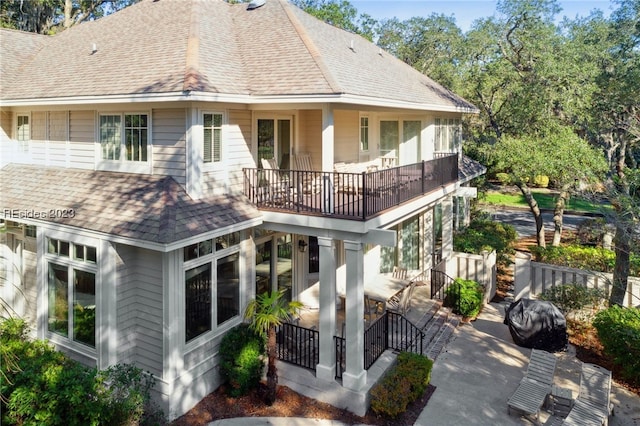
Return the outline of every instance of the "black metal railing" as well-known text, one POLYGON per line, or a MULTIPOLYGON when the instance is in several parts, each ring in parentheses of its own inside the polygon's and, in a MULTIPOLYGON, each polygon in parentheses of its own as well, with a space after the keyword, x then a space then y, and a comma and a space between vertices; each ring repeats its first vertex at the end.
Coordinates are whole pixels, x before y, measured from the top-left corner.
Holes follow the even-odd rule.
POLYGON ((319 332, 316 330, 298 326, 290 323, 283 323, 276 329, 276 355, 278 359, 290 363, 306 368, 315 370, 316 366, 319 361, 319 332))
POLYGON ((388 344, 389 348, 399 351, 412 352, 419 354, 423 354, 423 346, 425 333, 404 316, 395 312, 387 311, 386 314, 389 332, 389 340, 388 344))
POLYGON ((421 196, 456 181, 458 177, 458 155, 453 154, 414 164, 384 169, 370 172, 354 173, 283 170, 244 168, 244 193, 259 209, 299 213, 356 220, 366 220, 400 204, 421 196))
POLYGON ((369 369, 382 354, 385 350, 389 348, 389 329, 386 315, 382 315, 375 319, 365 331, 364 338, 364 359, 365 369, 369 369))
POLYGON ((455 280, 442 271, 433 269, 431 271, 431 299, 443 300, 445 305, 451 307, 456 312, 460 312, 460 305, 461 299, 460 295, 461 287, 460 285, 453 285, 455 280))
POLYGON ((338 336, 334 336, 336 364, 336 370, 335 379, 341 379, 344 371, 346 367, 346 339, 338 336))

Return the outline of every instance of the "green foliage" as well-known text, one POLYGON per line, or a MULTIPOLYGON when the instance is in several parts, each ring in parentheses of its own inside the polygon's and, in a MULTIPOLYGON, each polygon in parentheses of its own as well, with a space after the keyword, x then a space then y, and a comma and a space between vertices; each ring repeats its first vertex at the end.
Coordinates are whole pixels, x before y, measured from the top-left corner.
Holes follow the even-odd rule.
POLYGON ((511 178, 509 174, 507 173, 502 172, 498 172, 497 174, 496 172, 496 179, 503 185, 507 185, 511 183, 511 178))
POLYGON ((570 314, 588 307, 598 307, 607 299, 608 295, 603 289, 591 288, 577 284, 565 284, 567 285, 554 286, 543 291, 538 297, 539 299, 549 301, 555 305, 566 315, 570 314))
MULTIPOLYGON (((573 268, 610 273, 613 272, 615 261, 615 252, 599 247, 587 247, 576 245, 567 245, 569 246, 546 247, 547 248, 535 247, 531 247, 532 253, 536 262, 546 263, 573 268)), ((640 276, 640 256, 632 253, 630 256, 630 276, 640 276)))
POLYGON ((444 305, 454 308, 454 312, 468 318, 475 318, 479 313, 482 307, 484 294, 483 286, 472 280, 465 280, 461 278, 456 278, 452 284, 446 289, 444 305))
POLYGON ((547 188, 549 185, 549 177, 545 175, 535 175, 533 181, 534 186, 542 188, 547 188))
POLYGON ((409 404, 422 396, 426 390, 430 382, 433 361, 424 356, 412 353, 403 352, 398 355, 397 363, 385 376, 381 381, 372 388, 371 393, 371 408, 377 414, 393 418, 404 412, 409 404))
POLYGON ((264 361, 265 345, 264 338, 260 336, 246 324, 242 324, 227 332, 221 341, 220 352, 220 372, 223 379, 230 385, 229 392, 231 396, 236 397, 247 394, 250 390, 257 387, 261 379, 265 365, 264 361))
POLYGON ((594 327, 597 329, 599 338, 604 347, 605 352, 613 357, 614 363, 620 366, 625 377, 630 380, 634 381, 636 385, 640 385, 640 309, 636 308, 626 308, 615 305, 598 313, 593 322, 594 327))
POLYGON ((510 261, 509 256, 514 251, 512 246, 518 237, 514 227, 508 224, 492 221, 488 219, 474 219, 467 228, 455 234, 453 240, 454 250, 460 252, 476 254, 480 254, 484 251, 494 251, 495 249, 499 263, 508 264, 510 261))
MULTIPOLYGON (((104 371, 97 371, 72 360, 43 341, 31 340, 27 337, 27 325, 23 320, 7 319, 0 322, 0 345, 3 349, 3 355, 12 362, 0 365, 3 378, 0 387, 2 396, 2 424, 13 425, 110 425, 146 424, 146 413, 151 413, 150 390, 154 384, 153 377, 132 366, 117 365, 104 371)), ((163 417, 157 412, 153 412, 157 419, 163 417)))

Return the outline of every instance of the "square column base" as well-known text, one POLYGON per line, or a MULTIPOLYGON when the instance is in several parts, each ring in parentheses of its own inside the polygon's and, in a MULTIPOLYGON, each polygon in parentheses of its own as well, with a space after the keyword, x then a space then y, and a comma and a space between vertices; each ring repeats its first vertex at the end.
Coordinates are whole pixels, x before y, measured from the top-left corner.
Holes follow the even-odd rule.
POLYGON ((319 379, 327 381, 335 381, 335 373, 336 375, 335 365, 333 366, 327 366, 319 364, 317 364, 316 367, 316 377, 319 379))
POLYGON ((342 380, 344 387, 351 390, 358 391, 362 390, 366 386, 367 378, 367 371, 363 370, 358 376, 345 372, 343 373, 342 380))

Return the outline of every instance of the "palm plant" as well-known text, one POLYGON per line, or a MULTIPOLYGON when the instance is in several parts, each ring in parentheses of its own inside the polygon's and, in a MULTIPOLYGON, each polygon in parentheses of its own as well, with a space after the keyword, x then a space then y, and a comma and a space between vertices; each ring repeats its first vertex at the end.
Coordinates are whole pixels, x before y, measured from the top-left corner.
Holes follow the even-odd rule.
POLYGON ((259 295, 253 300, 249 302, 245 311, 245 319, 250 320, 250 327, 262 336, 267 338, 267 353, 268 359, 266 404, 272 405, 276 398, 277 379, 276 358, 276 328, 284 322, 288 320, 294 315, 296 315, 303 306, 301 302, 293 301, 289 302, 284 299, 284 291, 275 291, 266 292, 259 295))

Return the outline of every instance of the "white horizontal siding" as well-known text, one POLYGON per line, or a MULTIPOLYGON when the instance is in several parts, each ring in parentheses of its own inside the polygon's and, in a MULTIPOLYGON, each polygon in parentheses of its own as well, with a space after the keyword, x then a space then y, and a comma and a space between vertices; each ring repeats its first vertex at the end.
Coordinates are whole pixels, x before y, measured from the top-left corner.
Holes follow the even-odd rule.
MULTIPOLYGON (((95 144, 96 136, 95 111, 70 111, 69 116, 69 166, 74 168, 95 169, 95 144)), ((66 144, 58 143, 51 143, 50 150, 50 159, 57 159, 64 155, 63 150, 63 145, 66 150, 66 144)), ((64 140, 62 134, 67 130, 62 128, 62 123, 58 117, 57 121, 56 139, 64 140)))
POLYGON ((65 167, 70 164, 68 140, 68 115, 66 111, 53 111, 49 113, 49 119, 48 128, 49 132, 48 139, 48 164, 52 166, 65 167))
POLYGON ((33 164, 46 165, 46 158, 47 120, 47 112, 33 112, 31 115, 31 132, 30 153, 33 164))
POLYGON ((186 114, 185 109, 153 109, 152 126, 153 173, 161 175, 171 176, 182 185, 186 185, 186 114))
MULTIPOLYGON (((350 111, 340 110, 334 112, 334 123, 335 127, 334 144, 334 157, 336 162, 359 162, 359 113, 356 111, 350 111)), ((370 139, 370 150, 377 150, 377 147, 371 146, 373 142, 370 139)))
POLYGON ((161 255, 156 252, 124 246, 118 246, 119 259, 117 265, 119 280, 117 294, 117 309, 119 338, 118 347, 118 361, 134 363, 139 367, 158 375, 162 375, 163 316, 161 255))

